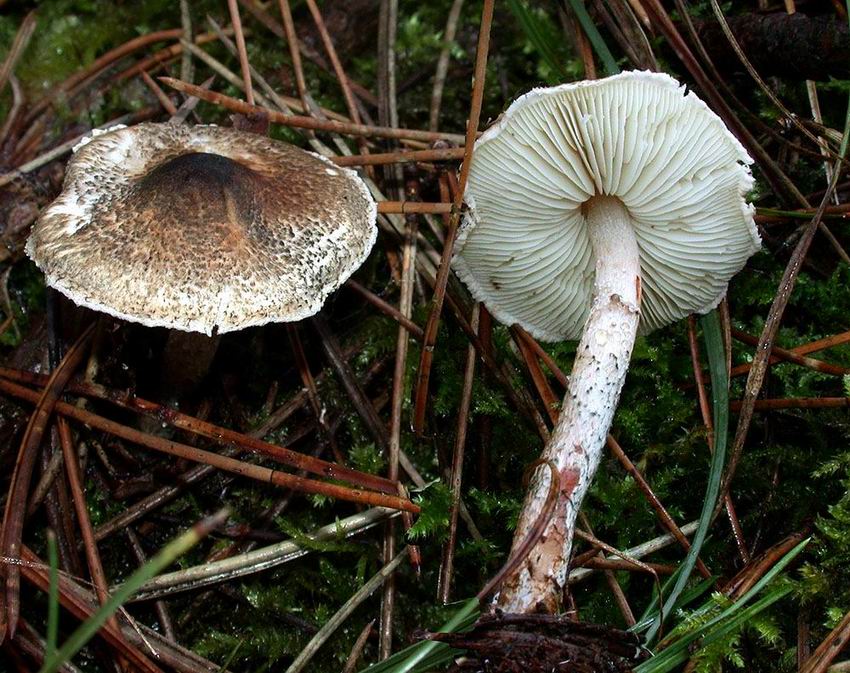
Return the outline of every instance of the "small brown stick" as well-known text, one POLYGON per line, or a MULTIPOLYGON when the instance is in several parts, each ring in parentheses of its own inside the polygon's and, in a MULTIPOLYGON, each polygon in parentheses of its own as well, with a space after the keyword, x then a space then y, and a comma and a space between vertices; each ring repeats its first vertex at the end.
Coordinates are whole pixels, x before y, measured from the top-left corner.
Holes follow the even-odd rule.
MULTIPOLYGON (((620 611, 627 625, 630 627, 635 625, 636 621, 633 611, 613 571, 610 569, 604 568, 603 573, 620 611)), ((595 537, 588 518, 584 512, 580 512, 579 517, 584 527, 590 535, 595 537)), ((645 563, 634 561, 633 563, 630 558, 628 562, 632 564, 634 568, 644 570, 648 567, 645 563)), ((652 574, 657 577, 654 572, 652 574)))
POLYGON ((109 51, 97 59, 86 68, 75 73, 59 86, 54 88, 40 100, 31 107, 26 119, 27 123, 31 123, 35 117, 49 107, 57 97, 79 87, 83 83, 92 78, 116 61, 137 50, 144 48, 153 43, 180 38, 182 34, 182 29, 171 29, 146 34, 131 40, 109 51))
MULTIPOLYGON (((315 0, 307 0, 307 5, 321 38, 322 42, 342 91, 350 118, 356 125, 362 122, 356 101, 352 92, 349 79, 338 56, 332 40, 315 0)), ((358 138, 358 144, 362 154, 368 154, 368 148, 364 138, 358 138)))
POLYGON ((443 35, 443 45, 437 63, 431 97, 429 119, 429 130, 434 131, 438 130, 442 98, 451 55, 462 9, 465 0, 454 0, 447 16, 445 29, 443 35))
POLYGON ((433 214, 452 213, 454 206, 448 203, 431 203, 411 201, 378 201, 378 213, 409 214, 433 214))
MULTIPOLYGON (((181 27, 183 32, 182 37, 186 40, 193 42, 192 18, 188 0, 180 0, 181 27)), ((193 81, 194 77, 194 67, 191 53, 184 51, 181 56, 180 78, 184 81, 193 81)))
POLYGON ((407 330, 411 337, 421 341, 423 335, 423 329, 393 306, 376 295, 360 284, 350 278, 345 286, 355 292, 407 330))
POLYGON ((389 445, 389 436, 386 428, 370 400, 366 395, 348 363, 344 358, 338 341, 323 317, 320 314, 311 319, 313 324, 320 336, 322 348, 341 382, 358 414, 364 422, 369 432, 378 444, 382 451, 387 452, 389 445))
MULTIPOLYGON (((850 331, 845 332, 789 349, 788 352, 799 356, 803 356, 811 353, 821 351, 839 345, 850 342, 850 331)), ((746 363, 732 368, 731 373, 732 377, 740 376, 749 372, 752 365, 751 363, 746 363)), ((771 365, 780 362, 781 358, 772 354, 768 362, 771 365)))
POLYGON ((835 188, 840 171, 837 165, 831 182, 819 205, 818 209, 807 226, 789 260, 767 317, 756 351, 746 384, 744 396, 734 437, 730 447, 730 454, 725 475, 721 484, 721 493, 724 497, 729 491, 734 474, 743 451, 756 403, 767 372, 771 348, 775 340, 783 314, 795 286, 798 275, 818 227, 822 215, 835 188))
MULTIPOLYGON (((238 460, 169 440, 150 435, 59 401, 54 408, 61 415, 149 449, 176 456, 262 482, 303 492, 319 494, 363 504, 393 508, 418 513, 420 507, 407 500, 392 495, 359 489, 351 489, 334 484, 299 477, 272 469, 238 460)), ((38 394, 15 384, 0 380, 0 390, 26 401, 35 402, 38 398, 38 394)))
MULTIPOLYGON (((397 333, 390 410, 390 423, 389 440, 386 453, 388 466, 387 478, 398 483, 401 446, 402 420, 406 388, 407 359, 409 347, 409 333, 403 326, 399 326, 397 333)), ((412 313, 415 272, 415 262, 418 227, 418 218, 412 216, 406 218, 405 234, 402 249, 402 263, 398 313, 409 320, 412 313)), ((395 602, 395 575, 390 573, 383 585, 379 629, 380 658, 384 659, 392 653, 392 627, 395 602)), ((390 519, 385 525, 382 554, 384 564, 389 564, 396 555, 395 536, 396 529, 394 519, 390 519)))
POLYGON ((67 383, 84 358, 94 332, 93 323, 81 335, 52 373, 41 393, 33 393, 31 401, 36 405, 30 419, 21 443, 8 491, 3 521, 1 554, 7 561, 4 590, 0 594, 0 642, 7 633, 10 638, 14 636, 20 609, 20 568, 14 563, 20 559, 20 553, 28 492, 38 450, 52 414, 67 383))
POLYGON ((546 366, 559 383, 566 389, 568 382, 568 378, 559 367, 555 361, 529 333, 518 324, 511 325, 511 330, 521 337, 531 349, 534 353, 546 366))
MULTIPOLYGON (((455 148, 433 149, 379 153, 364 155, 356 155, 333 157, 331 160, 338 165, 344 166, 374 165, 418 162, 451 161, 462 159, 464 154, 464 148, 455 148)), ((451 213, 450 209, 441 212, 451 213)))
POLYGON ((234 32, 234 37, 236 42, 241 70, 245 88, 246 100, 249 105, 254 105, 254 97, 249 63, 244 35, 242 29, 241 19, 237 2, 236 0, 227 0, 228 7, 234 32))
MULTIPOLYGON (((457 541, 458 515, 460 505, 464 455, 465 451, 467 430, 472 397, 472 390, 475 372, 476 354, 473 346, 469 343, 467 350, 463 384, 458 412, 457 429, 451 468, 451 479, 450 484, 452 499, 449 522, 449 534, 443 548, 438 587, 438 600, 445 605, 450 601, 455 549, 457 541)), ((471 327, 477 331, 479 327, 480 304, 475 304, 470 320, 471 327)))
POLYGON ((12 91, 12 104, 0 129, 0 147, 2 147, 9 135, 12 129, 16 127, 17 122, 24 106, 24 97, 22 88, 17 77, 10 75, 9 80, 12 91))
MULTIPOLYGON (((791 350, 787 350, 773 344, 770 350, 770 354, 778 360, 783 360, 809 368, 819 372, 839 376, 843 376, 850 373, 850 369, 830 364, 813 358, 809 358, 798 354, 791 350)), ((733 328, 731 332, 733 337, 737 340, 752 346, 758 346, 759 339, 740 330, 733 328)))
POLYGON ((515 328, 516 324, 512 328, 512 335, 523 359, 548 416, 553 425, 556 423, 559 415, 559 400, 552 390, 537 360, 528 343, 515 328))
MULTIPOLYGON (((162 600, 154 600, 154 607, 157 614, 157 618, 162 628, 163 634, 170 641, 177 643, 176 635, 171 617, 166 602, 162 600)), ((129 526, 124 529, 125 535, 130 543, 130 547, 140 566, 147 562, 147 558, 137 534, 133 528, 129 526)))
POLYGON ((25 51, 30 41, 37 24, 35 11, 30 11, 25 17, 20 26, 17 32, 2 64, 0 64, 0 93, 4 88, 6 83, 13 72, 20 58, 25 51))
MULTIPOLYGON (((825 397, 821 398, 797 398, 763 399, 756 400, 753 407, 753 411, 766 411, 790 409, 804 409, 837 408, 850 407, 850 397, 825 397)), ((730 409, 736 412, 740 412, 744 404, 744 400, 734 400, 730 402, 730 409)))
POLYGON ((341 122, 334 120, 323 120, 297 115, 290 115, 267 108, 247 104, 234 98, 219 93, 206 91, 194 85, 169 77, 159 77, 160 81, 177 90, 197 97, 204 101, 219 105, 231 111, 249 115, 266 115, 270 122, 294 127, 339 133, 345 135, 420 140, 426 142, 434 142, 440 140, 459 143, 464 141, 464 137, 457 134, 427 132, 415 129, 393 128, 341 122))
POLYGON ((175 115, 178 109, 161 88, 156 81, 154 81, 146 71, 142 70, 140 74, 145 83, 155 96, 169 116, 175 115))
MULTIPOLYGON (((78 459, 70 429, 65 419, 59 418, 56 422, 66 472, 88 565, 90 574, 97 598, 102 606, 109 600, 108 584, 101 560, 88 511, 78 459)), ((117 628, 118 624, 113 615, 109 620, 117 628)))
POLYGON ((824 673, 832 662, 850 641, 850 612, 848 612, 818 647, 809 659, 800 670, 800 673, 824 673))
POLYGON ((432 306, 425 329, 425 335, 422 348, 417 379, 413 423, 414 432, 419 435, 423 434, 431 366, 447 284, 464 194, 472 162, 472 153, 480 118, 490 40, 490 34, 495 0, 484 0, 478 38, 470 110, 464 142, 465 151, 453 200, 453 209, 441 257, 432 299, 432 306))
MULTIPOLYGON (((218 426, 162 405, 125 393, 108 389, 101 385, 75 381, 68 387, 72 392, 104 400, 119 407, 162 420, 173 427, 266 456, 286 465, 305 470, 313 474, 341 480, 364 488, 391 494, 398 493, 396 484, 382 477, 359 471, 266 442, 256 437, 218 426)), ((45 379, 42 375, 0 367, 0 377, 32 385, 44 385, 45 379)))
MULTIPOLYGON (((181 673, 218 673, 223 669, 186 649, 168 642, 158 633, 142 625, 121 623, 121 638, 112 625, 107 622, 97 634, 121 653, 121 655, 141 671, 148 673, 163 673, 160 668, 141 652, 142 648, 152 652, 153 656, 163 664, 181 673)), ((59 574, 59 602, 67 611, 82 622, 90 617, 100 608, 95 598, 75 581, 63 573, 59 574)), ((49 567, 27 547, 22 547, 22 577, 46 594, 49 586, 49 567)))
POLYGON ((722 586, 721 593, 733 599, 739 598, 745 594, 780 560, 810 534, 810 530, 806 529, 790 535, 772 546, 760 555, 754 558, 731 579, 722 586))
MULTIPOLYGON (((698 393, 699 405, 707 435, 707 442, 710 453, 714 452, 714 432, 712 415, 707 395, 700 356, 699 346, 696 334, 696 319, 692 314, 688 319, 688 336, 695 381, 698 393)), ((727 493, 724 498, 724 504, 730 523, 731 528, 741 560, 746 565, 750 559, 750 555, 742 529, 730 494, 727 493)))
MULTIPOLYGON (((632 462, 615 439, 610 434, 607 439, 607 446, 617 458, 626 471, 631 475, 651 506, 656 512, 662 524, 673 536, 687 553, 690 549, 690 543, 684 534, 655 494, 642 474, 632 462)), ((705 578, 711 578, 711 573, 702 560, 698 558, 696 564, 697 571, 705 578)))
POLYGON ((342 673, 354 673, 357 667, 357 663, 360 657, 372 631, 375 621, 375 619, 366 624, 354 644, 342 670, 342 673))
POLYGON ((298 94, 306 114, 310 114, 310 102, 307 95, 306 83, 302 65, 300 51, 298 47, 298 40, 289 4, 289 0, 278 0, 278 3, 294 73, 298 94))
MULTIPOLYGON (((153 53, 152 55, 140 60, 119 73, 114 79, 117 81, 122 81, 136 76, 143 70, 150 71, 166 64, 177 57, 182 55, 184 49, 181 41, 177 43, 153 53)), ((217 40, 217 35, 210 33, 203 33, 194 37, 193 44, 199 46, 217 40)), ((233 33, 232 28, 228 28, 224 32, 230 35, 233 33)), ((180 34, 175 37, 179 40, 182 36, 182 30, 180 34)))
POLYGON ((582 562, 581 564, 573 563, 574 567, 581 567, 596 570, 610 570, 647 573, 646 568, 650 568, 654 573, 659 574, 670 575, 676 571, 676 566, 664 564, 650 563, 639 565, 627 560, 606 558, 598 556, 594 556, 582 562))

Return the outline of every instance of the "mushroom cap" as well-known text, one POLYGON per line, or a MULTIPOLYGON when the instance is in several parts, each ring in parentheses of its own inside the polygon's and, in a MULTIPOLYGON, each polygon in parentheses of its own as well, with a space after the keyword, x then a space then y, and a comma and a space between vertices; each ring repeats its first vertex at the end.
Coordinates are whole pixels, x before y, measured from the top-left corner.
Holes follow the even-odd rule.
POLYGON ((27 243, 27 253, 45 273, 48 284, 83 306, 142 324, 210 334, 278 321, 295 321, 317 313, 329 294, 340 286, 366 259, 376 239, 376 205, 366 187, 353 170, 337 167, 325 158, 263 136, 222 127, 163 124, 142 124, 97 135, 79 146, 68 165, 62 194, 43 211, 27 243))
POLYGON ((504 324, 518 323, 541 340, 578 339, 590 309, 596 264, 581 207, 596 194, 619 197, 631 217, 641 259, 642 299, 639 331, 645 334, 694 312, 704 313, 716 307, 725 294, 729 280, 761 246, 753 218, 754 209, 743 198, 753 183, 749 167, 753 160, 717 116, 695 95, 666 74, 633 71, 603 79, 534 90, 514 101, 502 117, 476 141, 465 199, 469 207, 460 228, 452 266, 471 291, 504 324))

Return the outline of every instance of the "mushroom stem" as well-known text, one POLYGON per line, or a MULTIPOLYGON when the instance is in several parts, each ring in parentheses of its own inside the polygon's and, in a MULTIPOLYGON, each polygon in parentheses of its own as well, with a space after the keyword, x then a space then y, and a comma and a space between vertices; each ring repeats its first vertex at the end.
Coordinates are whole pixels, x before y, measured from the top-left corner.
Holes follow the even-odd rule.
MULTIPOLYGON (((556 466, 560 481, 559 500, 542 536, 518 571, 506 580, 498 600, 499 607, 510 613, 557 612, 565 585, 575 523, 580 505, 598 466, 624 381, 638 326, 641 291, 641 280, 639 250, 628 212, 618 198, 597 195, 584 204, 583 210, 596 263, 593 300, 580 342, 558 422, 544 450, 543 458, 556 466)), ((542 510, 549 490, 550 469, 538 469, 527 494, 514 538, 514 552, 531 531, 542 510)))

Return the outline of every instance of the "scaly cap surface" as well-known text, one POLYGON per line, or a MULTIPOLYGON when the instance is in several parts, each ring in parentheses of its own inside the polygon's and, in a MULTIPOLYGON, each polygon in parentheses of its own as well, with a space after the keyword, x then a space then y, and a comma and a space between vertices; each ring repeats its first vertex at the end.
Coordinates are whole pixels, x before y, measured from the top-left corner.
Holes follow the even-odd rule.
POLYGON ((376 237, 376 203, 354 171, 335 166, 322 157, 266 137, 222 127, 161 124, 144 124, 100 134, 80 146, 68 165, 62 194, 43 211, 27 243, 27 253, 46 274, 47 283, 80 304, 133 322, 209 334, 280 321, 294 321, 317 313, 327 296, 345 282, 367 257, 376 237))

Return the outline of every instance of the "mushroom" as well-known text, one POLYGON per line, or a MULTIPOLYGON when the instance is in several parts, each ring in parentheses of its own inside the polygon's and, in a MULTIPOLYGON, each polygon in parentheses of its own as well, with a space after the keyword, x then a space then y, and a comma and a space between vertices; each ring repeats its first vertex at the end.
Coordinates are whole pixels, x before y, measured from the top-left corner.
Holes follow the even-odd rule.
POLYGON ((376 238, 376 203, 354 171, 336 166, 322 157, 260 135, 214 126, 188 126, 167 124, 140 124, 96 136, 77 149, 67 168, 63 192, 41 215, 27 243, 27 253, 44 272, 48 283, 78 304, 145 325, 212 334, 280 321, 296 321, 317 313, 326 299, 364 262, 376 238))
MULTIPOLYGON (((504 583, 498 603, 506 612, 557 611, 565 581, 577 512, 598 464, 626 375, 636 334, 645 334, 694 312, 707 313, 724 298, 729 280, 761 246, 751 207, 743 198, 752 185, 751 158, 722 122, 697 96, 663 73, 627 72, 609 78, 534 90, 518 99, 476 143, 465 199, 469 209, 460 229, 453 266, 472 293, 501 323, 519 324, 540 340, 580 339, 560 418, 542 455, 558 469, 560 497, 544 533, 519 570, 504 583)), ((548 488, 549 471, 539 469, 526 497, 514 540, 514 550, 525 539, 542 509, 548 488)))
MULTIPOLYGON (((337 289, 366 259, 376 239, 376 203, 353 170, 337 167, 325 158, 263 136, 222 127, 167 124, 143 124, 94 135, 79 145, 68 165, 62 194, 42 213, 27 242, 27 253, 45 273, 47 283, 80 305, 145 325, 213 335, 271 322, 296 321, 317 313, 330 293, 337 289)), ((206 372, 216 350, 217 339, 171 334, 166 345, 163 386, 176 398, 191 390, 206 372)))

